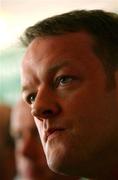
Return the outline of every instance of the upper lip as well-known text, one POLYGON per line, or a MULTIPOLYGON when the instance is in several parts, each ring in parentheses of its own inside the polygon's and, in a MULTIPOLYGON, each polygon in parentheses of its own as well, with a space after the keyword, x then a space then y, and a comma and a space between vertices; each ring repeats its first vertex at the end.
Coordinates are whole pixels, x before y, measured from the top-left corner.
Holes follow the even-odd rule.
POLYGON ((56 131, 64 131, 66 129, 62 128, 49 128, 45 133, 45 141, 47 141, 48 137, 56 131))

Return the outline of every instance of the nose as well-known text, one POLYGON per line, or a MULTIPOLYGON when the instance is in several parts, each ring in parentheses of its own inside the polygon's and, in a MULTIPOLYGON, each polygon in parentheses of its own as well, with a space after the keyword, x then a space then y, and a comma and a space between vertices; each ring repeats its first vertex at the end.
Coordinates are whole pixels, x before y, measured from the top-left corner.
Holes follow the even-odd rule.
POLYGON ((47 90, 45 90, 41 93, 37 93, 35 100, 32 106, 32 112, 31 110, 32 115, 40 120, 52 118, 56 116, 60 113, 61 109, 59 104, 56 99, 54 95, 48 92, 50 91, 47 90))

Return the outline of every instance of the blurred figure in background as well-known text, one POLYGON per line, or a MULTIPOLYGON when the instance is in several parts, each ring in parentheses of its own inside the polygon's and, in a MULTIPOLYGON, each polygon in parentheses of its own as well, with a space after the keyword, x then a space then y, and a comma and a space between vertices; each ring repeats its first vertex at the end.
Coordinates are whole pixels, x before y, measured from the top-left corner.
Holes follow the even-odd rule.
POLYGON ((58 175, 49 170, 46 161, 42 147, 34 121, 32 115, 31 115, 29 106, 24 102, 21 99, 14 108, 11 115, 11 126, 10 130, 13 137, 15 141, 15 150, 16 160, 17 172, 18 174, 16 178, 18 180, 58 180, 72 180, 76 179, 72 177, 62 176, 58 175))
POLYGON ((15 166, 14 149, 14 145, 13 140, 10 135, 9 130, 9 126, 10 118, 11 108, 7 105, 0 104, 0 179, 3 180, 13 180, 13 178, 15 175, 15 166))

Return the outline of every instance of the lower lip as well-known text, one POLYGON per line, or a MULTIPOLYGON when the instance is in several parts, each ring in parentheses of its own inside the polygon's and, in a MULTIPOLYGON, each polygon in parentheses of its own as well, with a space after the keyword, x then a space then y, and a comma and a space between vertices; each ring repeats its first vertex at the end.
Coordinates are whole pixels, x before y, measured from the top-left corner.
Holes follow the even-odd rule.
POLYGON ((63 130, 57 130, 55 131, 51 134, 48 136, 47 140, 51 140, 57 137, 58 136, 59 136, 65 131, 63 130))

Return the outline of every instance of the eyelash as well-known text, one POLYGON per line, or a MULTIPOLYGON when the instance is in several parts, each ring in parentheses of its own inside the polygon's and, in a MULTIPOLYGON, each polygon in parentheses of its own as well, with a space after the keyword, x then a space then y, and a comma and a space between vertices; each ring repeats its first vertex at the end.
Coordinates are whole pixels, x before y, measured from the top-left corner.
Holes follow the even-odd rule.
POLYGON ((63 75, 58 77, 57 77, 55 81, 55 86, 58 87, 59 85, 64 86, 68 84, 69 83, 71 83, 74 78, 74 77, 67 75, 63 75), (64 80, 64 82, 66 78, 66 82, 65 83, 60 81, 64 80), (62 83, 63 83, 63 84, 62 85, 62 83))
POLYGON ((35 99, 36 95, 36 93, 33 93, 29 94, 26 98, 26 100, 28 104, 32 104, 35 99), (32 100, 30 99, 33 98, 32 100))
MULTIPOLYGON (((54 87, 57 88, 59 86, 64 87, 62 86, 67 86, 68 84, 72 82, 73 79, 77 79, 72 76, 67 75, 63 75, 58 77, 57 77, 55 81, 54 82, 54 87), (65 81, 66 78, 66 82, 61 82, 62 80, 65 81)), ((28 104, 32 104, 35 99, 36 95, 36 93, 32 93, 30 94, 26 97, 26 101, 28 104)))

